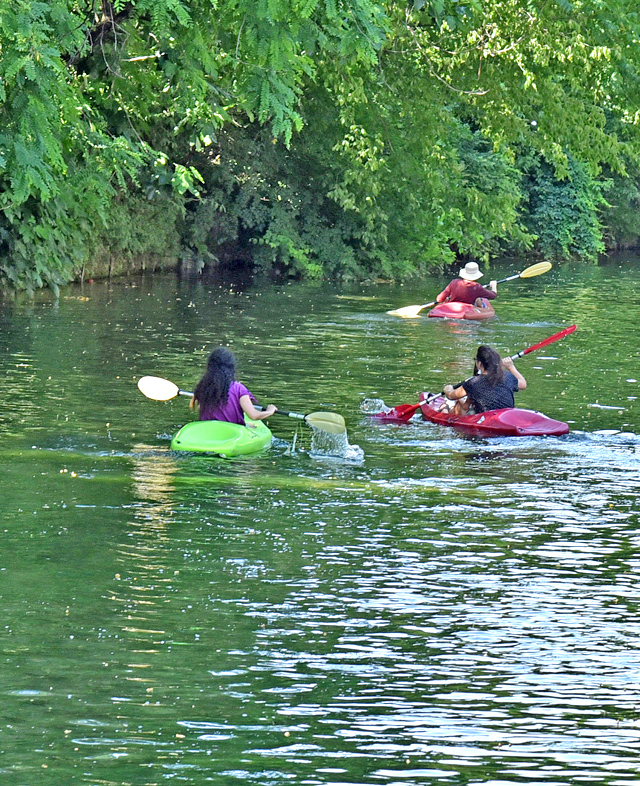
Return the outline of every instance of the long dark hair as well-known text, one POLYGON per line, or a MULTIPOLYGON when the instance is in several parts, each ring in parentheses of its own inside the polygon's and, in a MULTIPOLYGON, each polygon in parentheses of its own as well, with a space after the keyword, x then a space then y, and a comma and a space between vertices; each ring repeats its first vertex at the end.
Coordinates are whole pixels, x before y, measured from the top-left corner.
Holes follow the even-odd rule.
POLYGON ((228 398, 230 386, 234 380, 236 363, 233 353, 225 347, 218 347, 211 352, 207 361, 207 369, 195 388, 194 397, 200 407, 205 406, 217 407, 226 403, 228 398))
POLYGON ((487 345, 480 345, 477 351, 476 358, 476 373, 478 373, 478 362, 481 363, 486 373, 487 378, 490 384, 494 386, 502 381, 504 377, 504 371, 502 365, 501 357, 498 352, 487 345))

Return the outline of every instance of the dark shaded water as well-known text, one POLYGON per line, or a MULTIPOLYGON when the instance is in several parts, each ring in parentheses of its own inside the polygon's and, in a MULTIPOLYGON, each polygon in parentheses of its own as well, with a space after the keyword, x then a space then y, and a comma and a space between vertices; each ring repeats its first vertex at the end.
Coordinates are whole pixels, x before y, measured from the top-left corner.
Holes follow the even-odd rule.
POLYGON ((501 286, 497 320, 483 324, 393 319, 385 310, 432 299, 443 281, 426 281, 423 287, 295 285, 243 291, 165 278, 68 288, 58 302, 42 294, 33 301, 4 302, 0 319, 2 467, 0 582, 1 633, 0 780, 16 785, 77 784, 356 784, 631 784, 640 782, 640 605, 638 507, 640 467, 638 260, 592 268, 574 267, 501 286), (164 376, 189 389, 197 380, 209 348, 224 341, 238 354, 241 379, 262 399, 293 410, 333 409, 345 415, 352 449, 345 459, 311 455, 309 432, 282 418, 271 419, 276 443, 260 456, 228 461, 170 454, 167 437, 189 416, 185 398, 162 404, 143 399, 134 383, 143 373, 164 376), (575 322, 576 334, 517 364, 530 383, 517 402, 571 423, 572 433, 559 439, 471 439, 420 421, 405 427, 375 425, 359 411, 361 399, 378 396, 390 405, 415 402, 417 393, 467 376, 477 343, 493 343, 503 354, 516 352, 575 322))

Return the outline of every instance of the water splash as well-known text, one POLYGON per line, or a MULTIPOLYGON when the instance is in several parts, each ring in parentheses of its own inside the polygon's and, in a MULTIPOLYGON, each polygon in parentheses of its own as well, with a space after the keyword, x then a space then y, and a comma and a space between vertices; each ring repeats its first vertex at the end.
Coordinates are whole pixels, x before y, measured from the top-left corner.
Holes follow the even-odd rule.
POLYGON ((339 458, 352 462, 361 462, 364 458, 364 452, 359 446, 350 444, 346 430, 340 434, 334 434, 312 427, 313 434, 311 442, 310 453, 315 456, 339 458))
POLYGON ((388 407, 382 399, 370 398, 364 398, 360 404, 360 411, 365 414, 388 413, 392 409, 388 407))
POLYGON ((292 442, 288 447, 285 452, 285 455, 291 455, 295 454, 298 435, 298 431, 296 431, 293 437, 292 442))

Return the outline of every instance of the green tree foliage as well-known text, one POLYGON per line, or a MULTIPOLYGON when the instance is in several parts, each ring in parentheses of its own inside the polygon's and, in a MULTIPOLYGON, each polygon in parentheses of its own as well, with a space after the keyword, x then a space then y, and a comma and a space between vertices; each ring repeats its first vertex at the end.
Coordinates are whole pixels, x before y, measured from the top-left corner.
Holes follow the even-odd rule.
POLYGON ((611 186, 606 193, 607 203, 602 212, 602 222, 605 228, 604 235, 607 247, 617 249, 637 246, 640 238, 640 174, 637 170, 633 170, 633 174, 625 179, 618 175, 614 175, 611 180, 611 186))
POLYGON ((167 190, 197 193, 200 176, 190 160, 227 124, 254 119, 288 142, 302 123, 298 107, 305 84, 315 76, 314 51, 373 64, 381 35, 379 6, 367 0, 179 0, 94 1, 70 0, 0 0, 0 276, 14 285, 28 288, 65 282, 88 259, 99 243, 110 243, 108 214, 117 196, 137 189, 154 199, 167 190))
POLYGON ((232 253, 249 255, 255 264, 296 275, 381 274, 400 276, 452 261, 459 254, 487 258, 500 249, 538 247, 543 253, 593 255, 598 249, 601 169, 605 167, 621 181, 638 166, 639 16, 624 0, 405 0, 46 0, 0 0, 0 280, 18 287, 59 286, 104 248, 123 254, 155 253, 154 237, 165 237, 164 248, 187 247, 205 261, 232 253), (566 236, 567 221, 555 223, 560 235, 547 242, 534 212, 548 200, 542 194, 563 193, 578 223, 566 236), (523 180, 518 168, 524 149, 539 163, 523 180), (159 233, 138 226, 157 220, 159 233), (543 180, 531 185, 532 173, 543 180))
POLYGON ((365 171, 346 185, 339 177, 353 165, 351 145, 343 159, 338 148, 340 125, 334 125, 327 110, 315 125, 304 128, 290 150, 253 125, 219 137, 220 148, 199 166, 205 180, 204 197, 188 211, 186 241, 203 263, 216 259, 225 262, 230 253, 265 270, 273 269, 294 276, 363 276, 377 274, 401 276, 455 258, 449 244, 452 237, 459 238, 461 251, 478 254, 489 249, 498 251, 498 239, 505 236, 507 226, 526 245, 533 241, 518 225, 517 207, 522 197, 519 172, 505 158, 495 153, 481 135, 454 121, 452 127, 458 147, 451 150, 444 165, 422 155, 420 146, 412 153, 405 145, 400 154, 383 151, 384 177, 368 180, 365 171), (456 184, 447 194, 441 188, 451 182, 456 184), (374 200, 367 191, 369 185, 376 189, 374 200), (400 172, 405 182, 397 181, 400 172), (448 175, 455 170, 455 180, 448 175))
POLYGON ((528 201, 526 221, 530 229, 537 237, 537 247, 544 257, 551 260, 565 260, 574 257, 595 261, 598 254, 605 250, 600 214, 606 203, 604 193, 609 183, 595 179, 584 165, 569 157, 568 164, 568 176, 561 180, 555 176, 551 167, 539 156, 524 157, 521 163, 524 175, 524 187, 528 195, 528 201))
MULTIPOLYGON (((552 252, 583 254, 589 259, 601 245, 595 182, 603 165, 623 174, 626 162, 636 156, 638 127, 630 108, 638 104, 638 49, 632 44, 638 33, 638 14, 627 14, 624 3, 486 2, 416 2, 385 4, 392 29, 382 50, 379 73, 358 71, 347 78, 327 62, 324 83, 339 117, 342 138, 333 144, 341 159, 339 181, 331 193, 343 207, 358 210, 374 232, 384 230, 388 254, 398 266, 450 262, 453 252, 487 257, 499 247, 510 251, 530 248, 535 239, 536 220, 524 220, 530 202, 513 164, 524 148, 550 165, 549 173, 561 190, 572 191, 580 206, 570 240, 559 236, 552 252)), ((549 244, 538 245, 538 251, 550 252, 549 244)), ((385 247, 376 237, 376 251, 385 247)))
POLYGON ((144 145, 132 146, 106 132, 104 122, 76 89, 61 56, 60 40, 73 48, 82 45, 83 38, 76 16, 66 3, 47 3, 1 0, 0 5, 0 225, 3 252, 0 273, 15 286, 29 288, 46 284, 55 286, 68 280, 74 266, 87 258, 87 241, 93 225, 103 217, 115 192, 114 182, 124 186, 126 176, 135 176, 144 159, 144 145))
POLYGON ((357 214, 342 210, 327 195, 327 185, 313 157, 304 144, 307 132, 303 133, 294 149, 288 149, 255 124, 243 129, 236 129, 220 136, 220 152, 201 165, 207 193, 187 214, 185 241, 203 263, 213 260, 244 259, 265 272, 270 270, 294 276, 317 277, 325 275, 365 276, 366 270, 356 254, 362 234, 361 222, 357 214))
MULTIPOLYGON (((318 126, 320 139, 332 139, 331 148, 317 151, 321 170, 330 169, 330 176, 326 180, 330 195, 342 209, 357 215, 362 226, 360 246, 378 273, 399 276, 452 262, 458 253, 484 257, 496 250, 503 239, 517 238, 524 247, 532 242, 521 224, 517 209, 522 198, 519 174, 511 162, 508 152, 493 147, 481 133, 459 119, 451 106, 438 106, 437 96, 428 84, 412 80, 412 74, 402 74, 403 102, 387 81, 366 90, 367 101, 356 106, 346 102, 332 123, 329 112, 322 112, 325 122, 318 126)), ((332 92, 339 92, 342 88, 334 82, 332 92)))

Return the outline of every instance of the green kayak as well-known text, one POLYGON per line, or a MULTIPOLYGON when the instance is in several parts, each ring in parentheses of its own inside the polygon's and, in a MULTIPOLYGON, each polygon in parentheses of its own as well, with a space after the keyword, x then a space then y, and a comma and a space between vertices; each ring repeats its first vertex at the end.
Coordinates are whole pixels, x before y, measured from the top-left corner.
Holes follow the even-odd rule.
POLYGON ((195 421, 185 424, 173 437, 171 441, 171 449, 179 451, 214 453, 224 457, 228 457, 253 453, 265 448, 271 443, 272 433, 263 421, 252 421, 245 416, 246 426, 226 422, 213 420, 205 421, 195 421))

